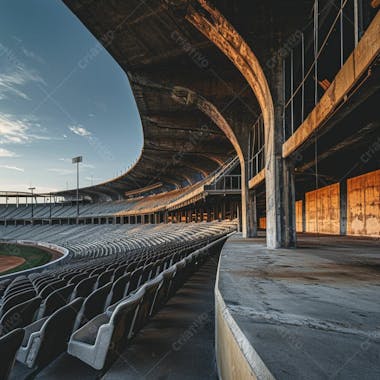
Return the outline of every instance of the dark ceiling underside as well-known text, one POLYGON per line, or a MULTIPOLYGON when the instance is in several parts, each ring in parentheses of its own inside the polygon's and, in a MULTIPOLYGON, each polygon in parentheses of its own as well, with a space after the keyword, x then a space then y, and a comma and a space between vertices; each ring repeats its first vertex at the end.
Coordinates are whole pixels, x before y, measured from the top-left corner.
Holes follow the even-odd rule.
MULTIPOLYGON (((259 112, 256 99, 244 78, 226 57, 184 18, 189 1, 179 0, 64 0, 64 2, 97 39, 102 43, 115 60, 128 75, 142 121, 144 136, 144 147, 139 161, 132 170, 120 177, 99 185, 81 189, 82 194, 90 195, 96 198, 104 194, 113 198, 123 197, 123 192, 161 182, 163 186, 162 190, 185 186, 196 182, 218 168, 220 164, 235 154, 232 146, 226 137, 211 120, 192 105, 178 104, 171 94, 174 85, 190 89, 214 104, 232 126, 250 126, 257 119, 259 112)), ((213 2, 250 45, 261 61, 265 63, 278 49, 279 35, 286 36, 304 24, 310 13, 311 1, 276 1, 230 0, 213 2)), ((65 195, 74 195, 74 192, 61 192, 65 195)))

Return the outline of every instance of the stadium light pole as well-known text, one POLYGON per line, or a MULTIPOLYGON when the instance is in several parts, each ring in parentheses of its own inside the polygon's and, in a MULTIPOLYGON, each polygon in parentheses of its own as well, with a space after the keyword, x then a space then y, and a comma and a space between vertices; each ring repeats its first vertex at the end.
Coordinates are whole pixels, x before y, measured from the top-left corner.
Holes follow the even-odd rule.
POLYGON ((33 193, 35 189, 35 187, 31 187, 27 189, 31 191, 31 217, 32 219, 34 215, 33 210, 34 203, 33 202, 33 193))
POLYGON ((83 158, 82 156, 79 156, 72 158, 72 163, 77 165, 77 188, 76 193, 77 213, 77 217, 79 217, 79 162, 80 164, 83 160, 83 158))

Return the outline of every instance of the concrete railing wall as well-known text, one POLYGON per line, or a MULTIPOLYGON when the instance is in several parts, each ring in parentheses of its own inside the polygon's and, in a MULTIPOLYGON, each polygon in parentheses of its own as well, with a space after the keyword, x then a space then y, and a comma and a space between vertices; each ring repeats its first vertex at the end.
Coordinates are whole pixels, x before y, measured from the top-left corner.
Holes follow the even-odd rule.
POLYGON ((2 240, 1 243, 13 244, 17 244, 25 246, 31 246, 39 248, 46 248, 57 252, 61 254, 62 256, 58 258, 43 265, 36 267, 13 273, 5 275, 0 275, 0 281, 8 279, 12 279, 22 275, 25 275, 38 272, 49 269, 54 269, 63 265, 67 263, 70 259, 70 254, 69 250, 63 247, 54 244, 43 242, 38 242, 26 240, 2 240))

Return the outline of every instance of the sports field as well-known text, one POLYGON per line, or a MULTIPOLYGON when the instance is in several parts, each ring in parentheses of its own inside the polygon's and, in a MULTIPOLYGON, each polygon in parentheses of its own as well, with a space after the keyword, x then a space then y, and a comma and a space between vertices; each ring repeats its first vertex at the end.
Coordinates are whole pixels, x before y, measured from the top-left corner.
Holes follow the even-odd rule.
POLYGON ((4 243, 0 243, 0 275, 7 274, 28 269, 48 263, 52 258, 52 253, 42 249, 35 247, 4 243))

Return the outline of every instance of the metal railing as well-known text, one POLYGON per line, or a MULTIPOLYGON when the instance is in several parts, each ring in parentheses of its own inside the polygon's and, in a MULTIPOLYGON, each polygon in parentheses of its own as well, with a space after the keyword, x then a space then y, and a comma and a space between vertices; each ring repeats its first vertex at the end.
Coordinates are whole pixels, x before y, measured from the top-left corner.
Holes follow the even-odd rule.
POLYGON ((360 39, 378 11, 372 7, 370 0, 315 0, 312 12, 312 18, 302 31, 296 31, 293 45, 289 50, 289 54, 283 59, 284 101, 283 133, 285 140, 291 136, 303 122, 319 101, 322 95, 328 88, 338 72, 357 45, 360 39))
POLYGON ((224 175, 216 181, 207 187, 208 190, 221 190, 225 191, 230 190, 241 190, 241 175, 239 174, 227 174, 225 175, 224 175))
POLYGON ((265 168, 265 151, 264 124, 262 115, 256 120, 256 121, 251 130, 249 135, 248 150, 248 177, 252 178, 265 168))

